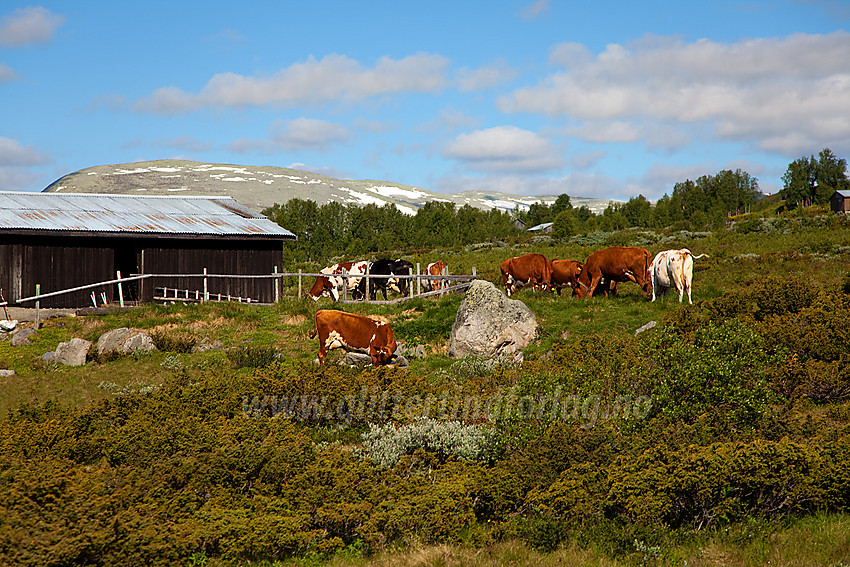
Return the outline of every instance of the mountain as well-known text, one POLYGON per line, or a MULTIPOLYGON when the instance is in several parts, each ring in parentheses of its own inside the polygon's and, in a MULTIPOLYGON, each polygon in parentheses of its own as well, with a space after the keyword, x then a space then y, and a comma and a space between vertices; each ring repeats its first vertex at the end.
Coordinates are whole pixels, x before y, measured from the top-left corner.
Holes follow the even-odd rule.
MULTIPOLYGON (((269 166, 245 166, 174 160, 158 160, 125 164, 96 166, 65 175, 47 187, 45 192, 153 195, 229 196, 238 202, 259 212, 277 203, 282 204, 293 198, 312 200, 321 205, 334 201, 344 204, 395 204, 402 212, 413 215, 418 208, 431 201, 453 202, 458 206, 466 204, 483 209, 497 208, 511 211, 518 205, 523 208, 540 201, 551 205, 558 196, 525 196, 485 191, 467 191, 454 194, 445 194, 391 182, 364 180, 341 180, 300 170, 269 166)), ((574 207, 585 205, 595 212, 601 212, 611 201, 570 196, 574 207)))

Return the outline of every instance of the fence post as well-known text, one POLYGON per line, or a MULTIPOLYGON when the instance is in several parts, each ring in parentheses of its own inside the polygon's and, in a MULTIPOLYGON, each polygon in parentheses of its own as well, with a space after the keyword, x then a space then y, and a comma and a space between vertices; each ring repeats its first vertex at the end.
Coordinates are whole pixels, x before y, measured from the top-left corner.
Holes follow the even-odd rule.
MULTIPOLYGON (((40 322, 40 300, 36 300, 35 307, 35 315, 34 328, 39 330, 40 322)), ((36 284, 35 288, 35 292, 36 296, 40 295, 40 284, 36 284)))
POLYGON ((367 261, 366 268, 366 273, 365 277, 366 277, 365 291, 364 302, 366 302, 368 297, 370 297, 370 271, 371 263, 367 261))
POLYGON ((421 294, 421 289, 420 264, 418 261, 416 264, 416 294, 419 295, 421 294))
POLYGON ((205 267, 204 266, 203 271, 204 276, 203 280, 204 300, 205 302, 209 300, 208 284, 207 275, 207 268, 205 267))
POLYGON ((343 301, 347 301, 347 295, 348 283, 349 281, 347 277, 347 271, 344 267, 342 271, 343 276, 342 280, 343 282, 343 286, 342 295, 343 301))
MULTIPOLYGON (((451 285, 449 279, 445 279, 441 281, 443 285, 441 289, 444 290, 442 294, 439 294, 443 296, 447 294, 447 291, 444 291, 451 285)), ((449 274, 448 265, 446 265, 443 269, 443 273, 442 275, 448 276, 449 274)))
POLYGON ((300 301, 302 297, 302 269, 298 269, 298 300, 300 301))
POLYGON ((121 279, 121 272, 117 270, 116 275, 116 279, 119 279, 118 284, 119 304, 122 309, 124 306, 123 291, 121 279))
POLYGON ((279 302, 279 279, 277 276, 278 271, 278 267, 274 265, 274 272, 275 276, 274 281, 274 302, 277 303, 279 302))

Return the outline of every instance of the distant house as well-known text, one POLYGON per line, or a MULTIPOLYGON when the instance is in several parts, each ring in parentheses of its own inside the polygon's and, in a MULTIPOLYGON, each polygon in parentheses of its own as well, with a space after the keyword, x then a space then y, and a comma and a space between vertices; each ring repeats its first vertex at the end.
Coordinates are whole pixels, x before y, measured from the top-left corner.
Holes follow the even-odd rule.
POLYGON ((830 198, 830 204, 832 212, 843 212, 845 213, 850 212, 850 191, 846 190, 836 190, 830 198))
MULTIPOLYGON (((167 274, 171 277, 149 278, 121 285, 124 300, 148 303, 153 300, 155 287, 166 287, 195 290, 202 286, 201 278, 180 278, 180 274, 201 274, 205 267, 210 274, 229 274, 246 275, 271 274, 281 264, 283 241, 296 239, 294 234, 228 197, 188 197, 6 192, 0 192, 0 288, 11 305, 18 299, 35 295, 35 287, 38 283, 42 294, 114 279, 119 270, 123 278, 135 274, 167 274)), ((270 279, 246 278, 208 278, 210 293, 246 297, 262 302, 273 302, 273 285, 270 279)), ((43 307, 79 307, 92 305, 90 289, 40 300, 43 307)), ((104 292, 109 303, 118 299, 117 285, 97 289, 97 296, 104 292)))
POLYGON ((528 232, 537 232, 541 234, 551 234, 553 226, 553 222, 539 224, 533 227, 528 229, 528 232))
POLYGON ((519 230, 525 230, 526 225, 525 221, 519 218, 514 218, 513 221, 514 226, 519 230))

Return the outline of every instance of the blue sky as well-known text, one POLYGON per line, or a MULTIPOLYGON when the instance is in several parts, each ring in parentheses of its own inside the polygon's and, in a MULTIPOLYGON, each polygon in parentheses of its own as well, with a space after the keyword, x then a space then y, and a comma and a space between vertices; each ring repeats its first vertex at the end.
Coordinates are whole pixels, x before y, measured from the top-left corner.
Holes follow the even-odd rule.
POLYGON ((789 162, 828 147, 839 157, 850 158, 850 2, 834 0, 760 0, 696 2, 480 1, 380 2, 360 1, 211 3, 191 1, 112 2, 4 3, 0 10, 0 190, 39 191, 63 174, 98 165, 171 158, 223 163, 291 167, 342 178, 390 181, 443 192, 483 189, 530 195, 554 194, 619 199, 641 194, 653 200, 670 191, 676 182, 739 167, 758 179, 763 192, 776 193, 789 162))

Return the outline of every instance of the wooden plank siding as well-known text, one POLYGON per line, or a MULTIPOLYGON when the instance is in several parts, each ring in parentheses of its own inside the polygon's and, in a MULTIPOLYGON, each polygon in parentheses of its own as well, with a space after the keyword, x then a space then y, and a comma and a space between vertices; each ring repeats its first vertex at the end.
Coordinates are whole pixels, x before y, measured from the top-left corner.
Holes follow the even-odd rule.
MULTIPOLYGON (((151 274, 200 274, 206 268, 209 274, 265 275, 273 273, 275 266, 281 269, 282 250, 281 243, 272 241, 203 243, 205 242, 170 243, 167 247, 158 242, 156 247, 143 248, 142 273, 151 274)), ((270 303, 274 301, 274 285, 272 279, 226 278, 211 277, 207 279, 209 293, 245 297, 261 302, 270 303)), ((153 290, 157 287, 165 287, 203 291, 203 278, 164 278, 152 277, 142 282, 142 300, 149 303, 153 298, 153 290)))
MULTIPOLYGON (((144 273, 175 274, 202 273, 205 267, 212 274, 271 274, 281 261, 282 241, 277 239, 219 238, 186 238, 119 236, 73 236, 58 234, 0 234, 0 284, 6 300, 12 305, 18 299, 35 295, 35 285, 40 284, 42 294, 113 279, 119 269, 124 277, 144 273)), ((269 303, 274 301, 274 285, 272 279, 208 278, 209 293, 224 293, 269 303)), ((203 278, 151 278, 147 280, 123 284, 124 301, 152 302, 154 287, 164 286, 203 290, 203 278)), ((41 300, 41 307, 91 307, 91 289, 41 300)), ((118 294, 116 284, 95 290, 100 304, 101 291, 105 293, 108 303, 117 302, 118 294)))

